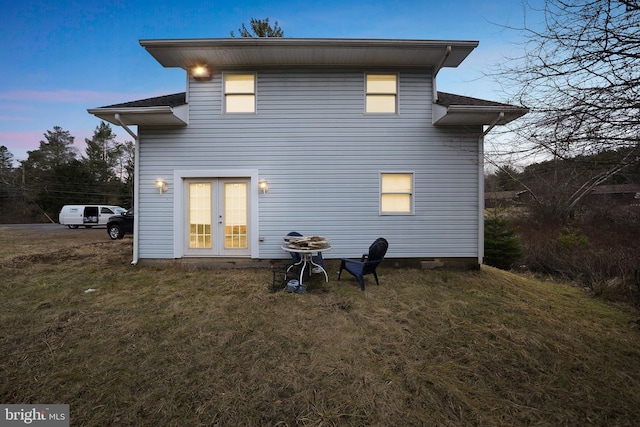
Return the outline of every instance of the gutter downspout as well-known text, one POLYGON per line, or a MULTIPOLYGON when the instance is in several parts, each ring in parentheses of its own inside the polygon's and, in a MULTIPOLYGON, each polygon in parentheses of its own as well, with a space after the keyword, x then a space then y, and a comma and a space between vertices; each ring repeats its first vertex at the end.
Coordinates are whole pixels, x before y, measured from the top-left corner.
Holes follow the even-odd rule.
POLYGON ((436 68, 434 68, 432 79, 433 93, 434 104, 438 99, 437 92, 436 77, 439 72, 444 66, 444 64, 447 59, 451 53, 452 49, 452 45, 448 45, 442 58, 436 68))
MULTIPOLYGON (((139 195, 139 137, 122 121, 119 113, 115 113, 115 119, 126 132, 133 137, 135 142, 134 163, 134 210, 138 209, 139 195)), ((138 255, 139 243, 138 239, 139 233, 139 216, 137 212, 134 212, 133 248, 133 258, 130 265, 137 265, 138 261, 138 255)))
POLYGON ((496 125, 498 121, 504 118, 504 112, 500 112, 495 120, 491 123, 487 129, 483 132, 482 137, 486 136, 496 125))
POLYGON ((479 203, 478 216, 478 264, 479 266, 483 264, 484 252, 484 211, 485 207, 484 202, 484 168, 483 170, 484 162, 484 138, 497 124, 500 120, 504 118, 504 112, 500 112, 494 121, 493 120, 489 126, 478 138, 478 183, 479 181, 478 190, 478 199, 479 203))

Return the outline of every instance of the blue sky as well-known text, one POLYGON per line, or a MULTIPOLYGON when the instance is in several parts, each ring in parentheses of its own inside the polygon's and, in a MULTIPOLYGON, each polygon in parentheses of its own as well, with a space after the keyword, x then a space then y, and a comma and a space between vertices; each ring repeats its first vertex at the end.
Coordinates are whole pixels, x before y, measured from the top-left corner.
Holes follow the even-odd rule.
MULTIPOLYGON (((162 68, 139 44, 139 39, 224 38, 252 18, 276 20, 289 38, 378 38, 454 40, 478 40, 481 44, 458 69, 444 69, 439 75, 438 86, 440 90, 501 101, 497 85, 481 73, 494 66, 517 47, 514 33, 503 29, 499 25, 521 25, 524 13, 520 0, 380 1, 343 1, 326 0, 320 3, 304 1, 205 1, 129 0, 125 1, 63 0, 56 1, 0 0, 1 9, 0 20, 0 145, 5 145, 18 161, 27 159, 26 151, 37 149, 47 130, 59 125, 76 137, 74 146, 84 155, 84 138, 90 138, 101 121, 88 113, 86 109, 186 90, 184 70, 162 68)), ((119 141, 130 139, 124 129, 113 126, 119 141)))

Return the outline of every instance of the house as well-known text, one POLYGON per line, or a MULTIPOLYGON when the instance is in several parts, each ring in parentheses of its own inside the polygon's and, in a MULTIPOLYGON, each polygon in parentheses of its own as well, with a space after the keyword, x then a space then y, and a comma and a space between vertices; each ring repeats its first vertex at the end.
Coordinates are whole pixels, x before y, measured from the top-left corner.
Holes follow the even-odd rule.
POLYGON ((640 184, 629 184, 598 185, 590 193, 592 199, 594 199, 611 204, 623 206, 638 206, 640 203, 640 184))
POLYGON ((503 191, 485 192, 484 197, 485 208, 507 207, 523 205, 529 201, 530 197, 525 196, 531 194, 526 190, 518 190, 516 191, 503 191))
POLYGON ((527 113, 526 108, 438 92, 435 79, 442 67, 458 67, 479 43, 472 41, 253 38, 235 39, 141 40, 140 44, 164 67, 177 67, 186 70, 186 92, 91 109, 91 114, 127 130, 136 140, 136 168, 134 261, 211 258, 281 259, 290 256, 281 249, 283 236, 292 231, 331 238, 332 249, 324 258, 353 257, 363 253, 374 239, 383 235, 390 243, 387 258, 457 262, 478 268, 483 256, 483 137, 494 125, 502 125, 527 113))
POLYGON ((627 183, 625 184, 613 184, 596 186, 587 197, 586 203, 593 207, 599 208, 606 212, 608 217, 615 221, 619 220, 622 222, 638 222, 640 219, 640 184, 627 183))

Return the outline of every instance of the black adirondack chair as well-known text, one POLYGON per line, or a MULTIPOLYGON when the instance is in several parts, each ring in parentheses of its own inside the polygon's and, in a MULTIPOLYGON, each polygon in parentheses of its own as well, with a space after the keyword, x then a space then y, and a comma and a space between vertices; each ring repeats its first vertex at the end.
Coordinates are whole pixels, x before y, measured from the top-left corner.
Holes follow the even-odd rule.
POLYGON ((379 282, 376 270, 377 266, 381 263, 385 256, 388 248, 388 241, 381 237, 374 241, 372 245, 369 248, 368 254, 363 254, 363 255, 360 261, 347 258, 342 258, 338 278, 339 281, 343 269, 347 271, 357 279, 360 285, 361 290, 365 291, 364 276, 372 273, 378 286, 379 282))

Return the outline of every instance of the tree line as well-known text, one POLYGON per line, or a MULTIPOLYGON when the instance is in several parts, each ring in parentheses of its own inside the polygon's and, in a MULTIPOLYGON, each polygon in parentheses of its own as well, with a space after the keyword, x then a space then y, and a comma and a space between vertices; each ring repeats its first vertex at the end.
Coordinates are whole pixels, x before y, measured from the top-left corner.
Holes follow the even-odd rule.
MULTIPOLYGON (((492 164, 530 164, 538 158, 552 159, 537 166, 526 167, 525 173, 542 168, 552 170, 553 174, 539 174, 551 185, 558 187, 564 186, 565 192, 530 189, 538 204, 555 217, 555 221, 566 221, 596 186, 615 181, 615 177, 637 168, 640 162, 640 8, 637 0, 546 0, 537 9, 526 3, 523 25, 506 28, 525 38, 518 55, 507 59, 496 71, 495 76, 510 97, 510 101, 528 106, 531 113, 511 124, 509 130, 510 142, 496 145, 487 150, 492 164), (529 10, 541 17, 540 22, 527 18, 529 10), (549 206, 549 198, 544 195, 554 195, 555 213, 549 206), (597 162, 597 168, 584 168, 591 162, 597 162)), ((527 184, 512 169, 502 169, 522 186, 527 184)))
MULTIPOLYGON (((86 145, 85 153, 81 156, 73 146, 74 138, 70 133, 57 126, 45 133, 38 149, 28 152, 28 158, 15 168, 13 164, 13 154, 4 146, 0 146, 0 223, 24 223, 50 221, 55 222, 62 206, 66 204, 98 204, 117 205, 128 208, 133 205, 134 156, 135 152, 133 142, 129 141, 122 143, 115 142, 116 136, 108 123, 102 122, 95 129, 93 137, 85 139, 86 145)), ((248 29, 244 22, 238 31, 241 38, 268 37, 284 37, 284 32, 276 20, 272 26, 267 17, 263 20, 251 18, 248 29)), ((232 30, 229 36, 236 37, 232 30)))
POLYGON ((485 192, 501 192, 508 191, 526 193, 526 197, 521 197, 520 205, 527 204, 527 215, 542 223, 553 224, 567 224, 575 221, 576 215, 590 211, 601 211, 607 207, 594 202, 589 196, 596 190, 605 186, 628 184, 640 185, 640 164, 637 160, 626 164, 625 159, 639 150, 639 145, 604 150, 590 155, 582 155, 566 158, 556 158, 546 161, 532 163, 520 168, 506 164, 499 166, 494 173, 485 176, 485 192), (615 174, 610 173, 611 169, 616 167, 620 168, 615 174))
POLYGON ((133 141, 117 142, 115 134, 109 124, 102 122, 95 128, 92 138, 85 138, 86 147, 83 154, 79 154, 77 149, 73 147, 75 137, 59 126, 54 126, 53 130, 47 130, 37 149, 27 152, 28 158, 14 167, 13 154, 4 146, 0 146, 0 223, 56 222, 62 206, 68 204, 98 204, 117 205, 127 208, 133 205, 134 155, 134 145, 133 141))
MULTIPOLYGON (((552 222, 567 222, 596 186, 622 180, 626 176, 633 176, 640 164, 640 119, 640 7, 637 0, 545 0, 537 10, 529 3, 523 2, 523 25, 504 28, 525 38, 519 56, 505 59, 494 74, 513 103, 528 106, 530 113, 510 125, 509 142, 486 147, 487 161, 499 167, 499 172, 529 191, 543 217, 552 222), (541 22, 527 21, 530 10, 542 17, 541 22), (515 169, 514 164, 529 164, 521 174, 515 169), (532 163, 532 158, 548 158, 550 162, 532 163)), ((16 171, 2 162, 2 202, 19 198, 23 203, 32 204, 47 213, 55 212, 59 205, 78 199, 120 203, 129 206, 132 198, 133 143, 115 144, 110 126, 100 123, 92 139, 87 139, 87 153, 79 158, 71 146, 74 138, 58 127, 47 133, 38 150, 34 150, 16 171), (73 183, 73 191, 65 187, 65 183, 73 183)), ((271 26, 268 18, 261 20, 251 18, 249 26, 243 24, 238 30, 240 37, 285 37, 276 20, 271 26)), ((5 147, 2 160, 9 154, 5 147)))

